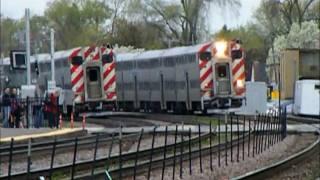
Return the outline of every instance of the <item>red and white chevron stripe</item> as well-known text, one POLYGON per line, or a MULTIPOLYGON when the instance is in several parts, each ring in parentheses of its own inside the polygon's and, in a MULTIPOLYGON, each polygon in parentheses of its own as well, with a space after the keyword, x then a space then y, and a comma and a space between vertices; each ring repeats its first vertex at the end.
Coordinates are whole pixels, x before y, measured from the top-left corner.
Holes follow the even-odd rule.
POLYGON ((240 44, 235 41, 231 41, 230 45, 231 49, 231 51, 234 50, 240 50, 242 53, 242 58, 238 59, 234 59, 232 63, 232 73, 233 79, 232 77, 233 86, 235 93, 238 96, 244 96, 245 90, 245 63, 243 55, 243 50, 240 44), (238 87, 237 84, 238 83, 242 85, 242 87, 238 87))
MULTIPOLYGON (((109 101, 115 101, 117 97, 116 94, 116 82, 115 63, 115 59, 112 59, 114 60, 111 63, 107 63, 103 64, 103 82, 104 90, 106 94, 106 99, 109 101)), ((113 56, 113 54, 112 50, 108 49, 104 49, 103 53, 101 54, 108 54, 112 56, 113 56)))
MULTIPOLYGON (((70 64, 71 81, 72 89, 73 93, 74 91, 74 102, 78 103, 82 103, 84 100, 84 73, 83 66, 81 65, 76 65, 70 64)), ((76 56, 80 56, 84 57, 84 60, 87 61, 92 60, 96 53, 96 48, 92 46, 93 47, 78 48, 74 49, 71 53, 69 57, 69 59, 70 61, 72 57, 76 56)))
POLYGON ((241 59, 237 59, 233 61, 232 66, 233 83, 233 87, 237 96, 244 96, 245 90, 245 67, 244 60, 242 57, 241 59), (239 83, 243 85, 243 87, 239 87, 238 88, 237 83, 239 83))
POLYGON ((84 61, 89 61, 93 60, 97 53, 99 57, 99 51, 97 47, 95 46, 88 46, 90 47, 86 47, 83 49, 83 53, 84 61))
MULTIPOLYGON (((210 60, 201 60, 199 55, 199 59, 200 77, 201 97, 210 97, 213 86, 213 76, 212 61, 210 60)), ((203 52, 210 52, 211 43, 207 43, 200 48, 199 53, 199 54, 203 52)))
MULTIPOLYGON (((72 90, 74 93, 74 101, 78 103, 81 103, 83 100, 84 84, 83 73, 83 69, 81 65, 74 65, 70 63, 70 67, 71 79, 72 90)), ((82 48, 77 48, 73 50, 69 56, 69 62, 73 57, 78 56, 82 56, 82 48)))

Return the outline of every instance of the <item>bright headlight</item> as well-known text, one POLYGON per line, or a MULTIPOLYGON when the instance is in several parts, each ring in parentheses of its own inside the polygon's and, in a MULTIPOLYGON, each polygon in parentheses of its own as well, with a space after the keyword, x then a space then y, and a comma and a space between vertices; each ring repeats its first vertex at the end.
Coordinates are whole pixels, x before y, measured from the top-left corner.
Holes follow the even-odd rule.
POLYGON ((236 83, 237 88, 243 88, 244 86, 244 81, 242 80, 237 80, 236 83))
POLYGON ((226 56, 227 46, 227 42, 223 41, 217 41, 216 43, 215 41, 216 54, 214 54, 218 57, 224 57, 226 56))

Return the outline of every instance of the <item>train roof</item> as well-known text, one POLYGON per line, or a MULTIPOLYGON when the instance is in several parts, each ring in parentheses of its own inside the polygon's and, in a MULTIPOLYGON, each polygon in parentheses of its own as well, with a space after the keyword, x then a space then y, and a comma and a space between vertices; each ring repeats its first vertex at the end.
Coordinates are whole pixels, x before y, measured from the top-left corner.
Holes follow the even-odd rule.
POLYGON ((204 44, 200 44, 191 46, 184 46, 171 48, 167 49, 157 50, 153 50, 137 53, 126 53, 116 54, 116 57, 117 61, 125 61, 136 60, 153 59, 161 57, 164 57, 177 56, 185 54, 193 54, 198 53, 201 48, 208 43, 202 43, 204 44))
MULTIPOLYGON (((51 55, 48 53, 43 53, 39 54, 30 56, 30 62, 32 63, 36 61, 36 59, 37 59, 39 63, 48 62, 51 60, 51 55)), ((58 51, 54 53, 54 57, 55 61, 63 59, 67 59, 69 55, 70 55, 72 51, 76 49, 77 48, 75 48, 67 50, 59 51, 58 51)), ((6 65, 10 65, 10 57, 6 57, 5 59, 4 57, 3 64, 6 65)))
MULTIPOLYGON (((157 50, 153 50, 141 52, 129 53, 121 53, 117 54, 115 49, 116 59, 118 61, 127 61, 136 60, 153 59, 161 57, 165 57, 176 56, 186 54, 194 54, 198 52, 206 43, 202 43, 204 44, 201 44, 190 46, 173 47, 173 48, 157 50)), ((50 61, 51 57, 52 56, 48 53, 41 53, 43 54, 33 55, 30 58, 30 62, 33 63, 37 58, 39 63, 48 62, 50 61)), ((57 61, 63 59, 67 59, 71 52, 80 47, 71 49, 68 50, 58 51, 54 53, 54 57, 55 61, 57 61)), ((9 65, 10 63, 10 58, 6 56, 3 61, 4 66, 5 65, 9 65)))

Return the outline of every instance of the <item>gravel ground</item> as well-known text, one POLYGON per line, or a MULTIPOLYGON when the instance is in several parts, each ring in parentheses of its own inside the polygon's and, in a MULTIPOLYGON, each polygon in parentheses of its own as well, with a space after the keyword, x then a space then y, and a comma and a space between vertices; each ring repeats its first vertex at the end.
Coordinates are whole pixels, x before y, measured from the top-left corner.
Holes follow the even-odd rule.
MULTIPOLYGON (((51 154, 47 154, 49 155, 38 156, 37 159, 32 159, 31 170, 42 168, 49 168, 51 161, 51 154)), ((73 151, 65 153, 57 153, 54 162, 54 166, 65 164, 72 163, 73 159, 73 151)), ((79 150, 77 153, 77 162, 82 161, 89 160, 93 159, 94 149, 94 144, 91 149, 85 150, 79 150)), ((12 164, 12 168, 11 172, 13 173, 27 171, 27 163, 26 158, 18 161, 14 161, 12 164)), ((137 141, 135 140, 128 143, 124 143, 122 146, 122 153, 128 152, 132 152, 136 151, 137 147, 137 141)), ((140 145, 140 150, 147 149, 151 147, 152 141, 152 135, 144 135, 140 145)), ((108 156, 110 144, 98 147, 97 158, 104 157, 108 156)), ((163 146, 164 144, 164 135, 156 135, 155 140, 154 147, 163 146)), ((1 174, 8 174, 8 163, 1 163, 1 174)), ((112 150, 112 155, 117 155, 119 152, 119 143, 114 143, 112 150)), ((174 143, 174 135, 168 135, 167 143, 169 144, 174 143)), ((177 140, 179 143, 181 135, 177 140)))
POLYGON ((313 180, 315 179, 320 180, 320 150, 319 148, 317 153, 316 153, 308 159, 304 161, 292 166, 288 169, 277 174, 267 179, 270 180, 275 180, 273 179, 284 180, 292 179, 299 180, 313 180))
POLYGON ((122 125, 124 127, 137 127, 146 126, 163 125, 167 125, 172 124, 164 121, 162 121, 149 119, 136 117, 132 118, 133 117, 110 117, 106 118, 105 117, 101 118, 88 118, 87 121, 88 122, 97 124, 102 125, 105 127, 112 128, 116 128, 121 126, 122 125))
MULTIPOLYGON (((233 148, 233 157, 234 162, 231 163, 230 149, 228 152, 228 166, 225 166, 225 157, 224 151, 220 154, 224 157, 221 157, 221 167, 218 167, 218 161, 217 154, 214 154, 213 159, 213 171, 210 171, 210 161, 209 156, 202 158, 203 172, 204 173, 200 173, 200 168, 199 158, 192 161, 192 175, 189 175, 189 162, 184 160, 183 167, 183 175, 182 179, 188 179, 192 180, 195 179, 199 180, 224 179, 229 179, 233 177, 241 175, 245 173, 265 166, 278 161, 287 157, 295 153, 309 145, 315 140, 315 136, 311 135, 290 135, 281 142, 268 149, 259 155, 254 157, 256 158, 251 157, 252 153, 250 150, 250 158, 247 157, 247 144, 245 144, 245 159, 246 160, 242 161, 242 147, 240 147, 240 151, 239 156, 240 162, 236 162, 236 158, 237 148, 233 148)), ((161 179, 161 168, 156 170, 152 171, 151 175, 151 179, 161 179)), ((172 179, 172 167, 165 168, 165 175, 164 179, 172 179)), ((179 172, 180 168, 178 164, 176 167, 175 175, 176 179, 179 179, 179 172)), ((142 180, 147 179, 147 173, 146 173, 136 178, 142 180)), ((252 145, 250 149, 252 151, 252 145)))

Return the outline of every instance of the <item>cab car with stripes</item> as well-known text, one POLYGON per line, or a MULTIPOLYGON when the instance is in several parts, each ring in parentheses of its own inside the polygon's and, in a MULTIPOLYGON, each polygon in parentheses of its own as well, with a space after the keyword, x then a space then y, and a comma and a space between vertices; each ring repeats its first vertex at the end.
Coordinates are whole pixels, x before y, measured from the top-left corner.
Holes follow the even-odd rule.
POLYGON ((113 52, 109 45, 107 46, 98 47, 94 46, 82 48, 77 48, 73 50, 69 57, 70 66, 71 82, 72 90, 74 94, 74 107, 76 108, 76 112, 86 110, 92 110, 99 109, 104 109, 114 110, 116 98, 116 86, 115 65, 115 61, 113 52))

